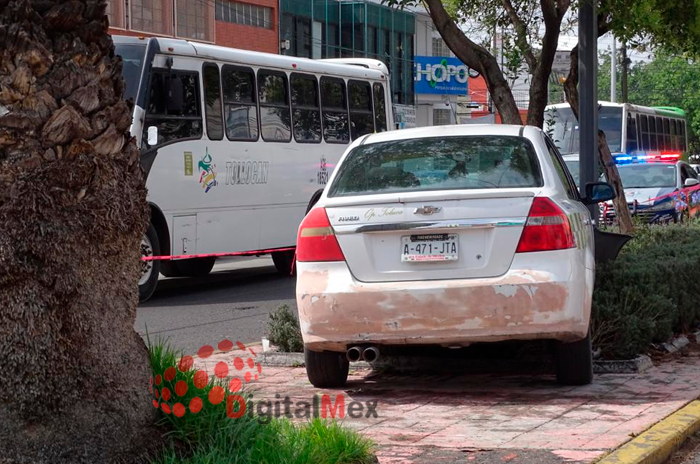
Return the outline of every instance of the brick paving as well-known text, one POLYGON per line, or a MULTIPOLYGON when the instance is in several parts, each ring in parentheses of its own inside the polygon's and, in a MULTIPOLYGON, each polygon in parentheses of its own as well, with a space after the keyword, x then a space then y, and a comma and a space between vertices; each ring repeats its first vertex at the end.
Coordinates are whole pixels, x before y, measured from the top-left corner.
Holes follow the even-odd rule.
MULTIPOLYGON (((315 394, 344 395, 346 405, 351 401, 377 401, 378 418, 343 418, 342 423, 361 432, 377 443, 379 462, 383 464, 415 463, 500 462, 530 462, 535 463, 590 462, 638 434, 700 395, 700 353, 693 352, 635 375, 612 374, 597 375, 593 384, 581 387, 563 387, 556 385, 553 375, 374 373, 368 370, 352 370, 346 388, 339 390, 318 390, 307 381, 305 368, 283 368, 263 367, 261 377, 247 386, 257 400, 289 397, 294 401, 311 401, 315 394)), ((236 352, 215 354, 206 360, 197 359, 197 364, 212 373, 216 362, 224 361, 231 365, 236 352)))

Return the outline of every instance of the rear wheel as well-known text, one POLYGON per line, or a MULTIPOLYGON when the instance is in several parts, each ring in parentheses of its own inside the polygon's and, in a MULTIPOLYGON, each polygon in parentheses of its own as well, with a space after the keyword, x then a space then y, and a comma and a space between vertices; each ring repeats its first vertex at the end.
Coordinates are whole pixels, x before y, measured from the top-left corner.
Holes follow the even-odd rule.
POLYGON ((208 275, 211 271, 216 261, 216 257, 208 257, 206 258, 194 258, 174 261, 173 263, 179 272, 179 276, 196 277, 208 275))
POLYGON ((309 350, 305 347, 304 349, 306 370, 309 381, 317 388, 327 388, 342 387, 346 383, 349 371, 349 363, 346 358, 342 353, 323 351, 325 352, 316 352, 309 350))
POLYGON ((575 342, 569 343, 558 342, 556 348, 556 370, 557 382, 563 385, 585 385, 591 383, 593 378, 593 370, 592 353, 590 333, 583 339, 575 342))
MULTIPOLYGON (((138 284, 139 294, 139 301, 144 302, 150 299, 156 288, 160 271, 161 261, 159 260, 145 261, 141 260, 141 277, 138 284)), ((160 256, 160 247, 158 238, 154 225, 150 224, 141 242, 141 257, 160 256)))
POLYGON ((281 275, 290 276, 294 274, 292 267, 294 261, 295 251, 293 250, 287 250, 289 251, 273 252, 271 253, 272 259, 275 266, 277 270, 281 275))

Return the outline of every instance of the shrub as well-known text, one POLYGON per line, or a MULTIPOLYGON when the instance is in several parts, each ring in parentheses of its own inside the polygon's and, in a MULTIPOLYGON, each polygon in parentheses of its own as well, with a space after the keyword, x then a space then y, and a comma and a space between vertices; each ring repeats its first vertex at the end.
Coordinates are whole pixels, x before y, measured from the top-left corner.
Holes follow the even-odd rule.
POLYGON ((700 280, 696 277, 700 271, 700 223, 694 222, 689 224, 671 225, 638 225, 635 237, 623 250, 615 262, 598 268, 593 303, 592 337, 594 345, 602 349, 603 356, 610 358, 629 358, 646 351, 651 342, 664 342, 675 332, 687 331, 697 322, 700 312, 697 302, 700 292, 700 280))
POLYGON ((284 305, 279 307, 276 311, 270 314, 268 321, 269 341, 283 352, 303 352, 303 342, 298 320, 296 316, 290 309, 288 305, 284 305))

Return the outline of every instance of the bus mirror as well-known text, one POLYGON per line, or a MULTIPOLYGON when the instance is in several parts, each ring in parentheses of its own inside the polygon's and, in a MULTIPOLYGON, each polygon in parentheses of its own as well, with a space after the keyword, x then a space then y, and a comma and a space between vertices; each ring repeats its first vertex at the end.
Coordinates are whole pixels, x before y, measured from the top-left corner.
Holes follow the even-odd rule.
POLYGON ((147 130, 147 142, 149 146, 154 146, 158 144, 158 127, 156 126, 149 126, 147 130))

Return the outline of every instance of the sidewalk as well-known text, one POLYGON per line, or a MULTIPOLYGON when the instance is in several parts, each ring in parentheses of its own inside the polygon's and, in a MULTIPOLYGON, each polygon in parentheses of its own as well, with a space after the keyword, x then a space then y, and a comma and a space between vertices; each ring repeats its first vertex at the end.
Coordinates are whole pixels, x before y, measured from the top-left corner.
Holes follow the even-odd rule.
MULTIPOLYGON (((700 395, 700 352, 691 352, 686 356, 655 367, 641 374, 630 375, 610 374, 596 376, 593 384, 583 387, 559 387, 549 375, 501 375, 489 374, 467 375, 373 374, 368 370, 352 371, 345 390, 318 390, 309 384, 304 368, 281 368, 263 367, 259 380, 250 383, 256 400, 290 397, 294 401, 310 401, 315 393, 345 394, 345 401, 377 401, 378 418, 342 419, 344 424, 370 437, 379 445, 378 456, 380 463, 441 463, 464 462, 487 463, 495 462, 534 463, 589 462, 622 444, 700 395)), ((235 353, 222 353, 197 362, 212 373, 215 363, 223 360, 231 363, 235 353)))

